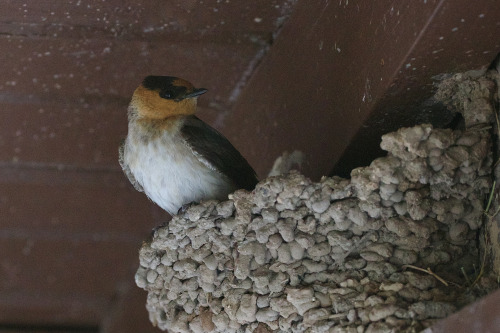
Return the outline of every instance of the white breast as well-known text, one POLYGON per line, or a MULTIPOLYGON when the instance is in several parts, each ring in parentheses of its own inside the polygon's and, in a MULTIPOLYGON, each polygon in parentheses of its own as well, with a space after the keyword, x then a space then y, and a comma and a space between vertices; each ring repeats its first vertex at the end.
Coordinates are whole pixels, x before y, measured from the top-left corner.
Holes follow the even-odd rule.
POLYGON ((179 135, 172 136, 167 133, 157 138, 145 142, 135 138, 129 131, 124 150, 124 161, 129 167, 137 182, 141 184, 147 196, 157 204, 171 214, 176 214, 183 205, 208 199, 215 199, 222 200, 227 199, 227 195, 236 189, 227 178, 216 170, 210 168, 199 160, 179 135))

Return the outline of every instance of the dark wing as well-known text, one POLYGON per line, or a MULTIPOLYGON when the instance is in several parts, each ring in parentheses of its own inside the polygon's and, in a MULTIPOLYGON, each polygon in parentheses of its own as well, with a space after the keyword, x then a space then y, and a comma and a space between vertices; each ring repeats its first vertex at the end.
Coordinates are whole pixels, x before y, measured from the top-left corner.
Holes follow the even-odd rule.
POLYGON ((128 166, 124 161, 124 156, 125 142, 123 141, 120 146, 119 149, 119 163, 122 168, 123 171, 129 180, 136 190, 140 192, 144 192, 143 188, 142 187, 136 180, 128 166))
POLYGON ((211 166, 231 179, 238 188, 245 189, 250 191, 254 189, 258 181, 254 170, 234 146, 221 134, 216 130, 205 123, 195 116, 187 116, 181 130, 181 134, 187 141, 195 153, 197 154, 211 166))

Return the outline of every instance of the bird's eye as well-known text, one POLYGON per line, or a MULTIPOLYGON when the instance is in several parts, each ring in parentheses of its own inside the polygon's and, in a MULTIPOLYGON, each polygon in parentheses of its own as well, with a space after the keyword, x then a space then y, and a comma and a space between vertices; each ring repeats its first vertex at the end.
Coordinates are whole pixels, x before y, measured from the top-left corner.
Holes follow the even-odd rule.
POLYGON ((172 91, 168 90, 162 90, 164 91, 160 91, 160 97, 166 99, 173 99, 174 97, 174 93, 172 91))

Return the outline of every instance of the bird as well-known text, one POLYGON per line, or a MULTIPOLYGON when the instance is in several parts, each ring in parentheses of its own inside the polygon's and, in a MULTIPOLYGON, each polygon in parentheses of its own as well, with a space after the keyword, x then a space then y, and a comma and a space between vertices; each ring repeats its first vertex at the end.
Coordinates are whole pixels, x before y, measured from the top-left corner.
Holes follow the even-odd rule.
POLYGON ((151 75, 146 77, 134 92, 128 107, 128 130, 126 138, 119 148, 119 162, 125 174, 136 190, 143 192, 155 203, 171 215, 177 214, 194 202, 213 199, 218 200, 226 200, 229 194, 238 189, 253 190, 258 182, 255 171, 235 147, 223 135, 196 116, 197 98, 208 91, 204 88, 195 88, 189 81, 173 76, 155 76, 151 75))

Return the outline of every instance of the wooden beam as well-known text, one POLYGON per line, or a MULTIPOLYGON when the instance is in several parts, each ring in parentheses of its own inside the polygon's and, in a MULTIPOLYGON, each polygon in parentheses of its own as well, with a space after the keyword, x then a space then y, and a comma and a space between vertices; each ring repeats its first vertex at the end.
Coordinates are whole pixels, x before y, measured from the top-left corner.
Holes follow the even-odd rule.
POLYGON ((432 94, 432 77, 441 73, 457 72, 488 65, 500 48, 498 37, 500 33, 500 9, 494 0, 479 0, 472 4, 464 0, 392 1, 372 1, 356 2, 345 0, 336 1, 313 0, 299 1, 291 17, 278 36, 269 52, 255 72, 225 121, 224 131, 255 167, 260 176, 265 176, 276 157, 284 151, 300 150, 307 154, 303 172, 314 179, 330 174, 333 167, 345 174, 353 167, 365 164, 381 153, 378 147, 380 135, 403 125, 407 126, 420 122, 432 122, 439 126, 450 122, 450 115, 440 107, 426 107, 424 114, 418 112, 423 104, 432 94))

